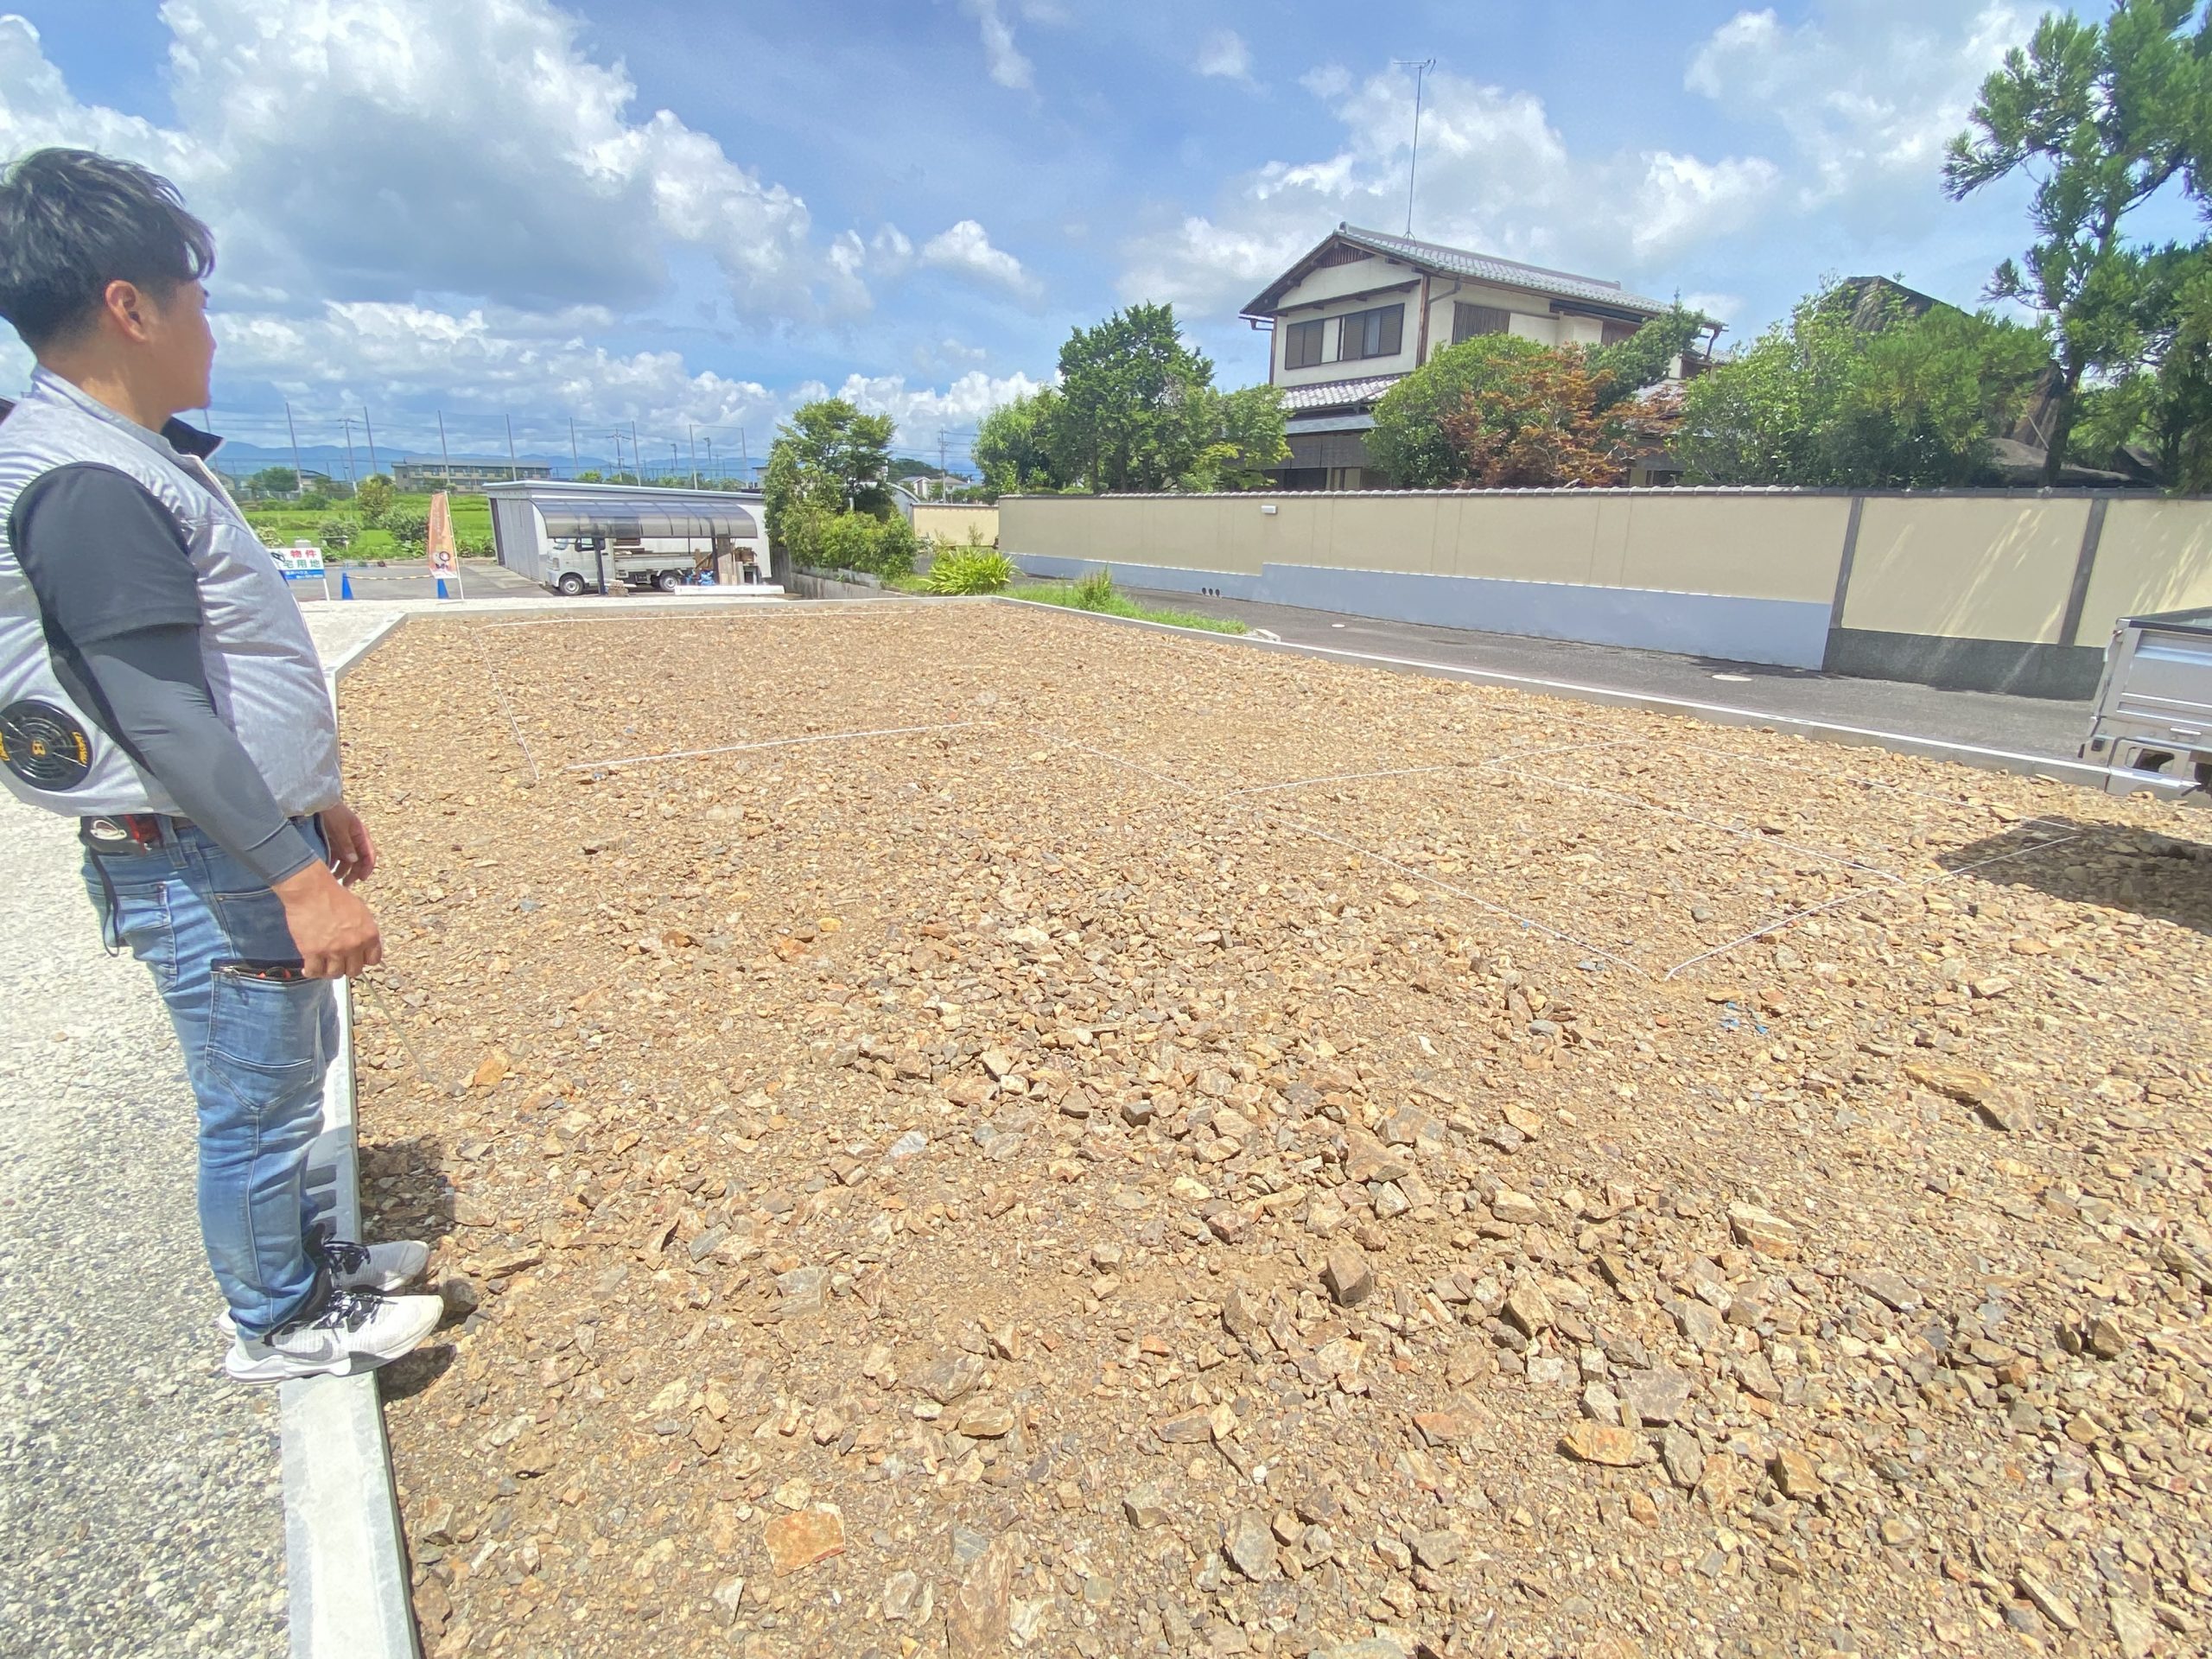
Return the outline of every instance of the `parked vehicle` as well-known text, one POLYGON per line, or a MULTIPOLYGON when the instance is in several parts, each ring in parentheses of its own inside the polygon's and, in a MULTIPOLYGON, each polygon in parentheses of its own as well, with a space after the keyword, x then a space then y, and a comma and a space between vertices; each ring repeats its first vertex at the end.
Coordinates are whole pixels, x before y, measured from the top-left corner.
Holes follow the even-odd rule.
POLYGON ((703 543, 696 551, 685 538, 551 537, 544 563, 548 585, 569 596, 599 589, 603 576, 610 591, 618 583, 631 589, 671 592, 692 582, 705 561, 711 561, 711 543, 703 543))
POLYGON ((702 572, 780 593, 772 582, 759 582, 769 558, 761 497, 755 492, 615 486, 568 480, 531 480, 489 484, 485 490, 492 510, 495 550, 501 566, 564 595, 642 588, 673 592, 693 583, 702 572))
POLYGON ((2117 625, 2107 652, 2088 734, 2079 753, 2109 767, 2107 791, 2124 794, 2144 789, 2168 796, 2212 790, 2212 607, 2123 618, 2117 625))

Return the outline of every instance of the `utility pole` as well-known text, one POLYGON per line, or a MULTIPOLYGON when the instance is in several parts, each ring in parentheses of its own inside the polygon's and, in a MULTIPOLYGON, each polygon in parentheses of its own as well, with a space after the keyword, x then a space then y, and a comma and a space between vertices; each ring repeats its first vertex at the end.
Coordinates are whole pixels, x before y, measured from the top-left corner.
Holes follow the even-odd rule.
POLYGON ((715 472, 713 451, 713 441, 710 433, 707 440, 709 469, 710 476, 719 478, 719 474, 715 472))
POLYGON ((511 482, 518 480, 518 467, 512 424, 512 414, 505 414, 504 417, 505 421, 511 465, 511 482))
POLYGON ((745 429, 742 426, 739 429, 741 442, 741 482, 749 486, 752 480, 745 429))
POLYGON ((1408 195, 1406 234, 1410 238, 1413 231, 1415 173, 1417 167, 1419 137, 1422 102, 1423 78, 1434 69, 1436 60, 1433 57, 1421 60, 1393 60, 1393 66, 1414 69, 1416 81, 1416 99, 1408 175, 1408 195))
POLYGON ((639 484, 642 486, 645 480, 643 471, 642 446, 638 435, 635 423, 633 418, 630 423, 631 448, 633 462, 633 469, 639 484))
POLYGON ((358 492, 359 480, 355 465, 354 451, 351 441, 351 416, 341 416, 345 432, 349 486, 358 492))
POLYGON ((372 427, 370 423, 369 410, 364 405, 364 425, 370 453, 372 476, 380 471, 374 447, 372 427))
MULTIPOLYGON (((680 475, 682 466, 681 455, 679 448, 671 439, 671 476, 680 475)), ((693 480, 696 486, 696 469, 693 480)))
POLYGON ((618 428, 610 433, 615 447, 615 457, 614 473, 617 482, 623 469, 622 461, 622 435, 618 428))
POLYGON ((443 421, 442 409, 437 411, 438 428, 440 434, 442 460, 443 469, 443 482, 449 492, 452 482, 450 469, 450 461, 443 421))
POLYGON ((696 491, 700 485, 697 461, 696 437, 696 423, 686 423, 690 451, 690 468, 692 486, 696 491))
POLYGON ((285 400, 285 409, 291 448, 295 461, 295 487, 294 493, 296 497, 304 493, 304 474, 297 442, 296 431, 289 400, 285 400))
POLYGON ((944 481, 947 470, 947 447, 946 434, 944 429, 940 429, 938 433, 940 456, 939 480, 939 489, 941 493, 944 486, 944 481))
POLYGON ((572 462, 572 474, 581 471, 580 457, 578 448, 575 420, 572 416, 569 421, 571 435, 572 462))

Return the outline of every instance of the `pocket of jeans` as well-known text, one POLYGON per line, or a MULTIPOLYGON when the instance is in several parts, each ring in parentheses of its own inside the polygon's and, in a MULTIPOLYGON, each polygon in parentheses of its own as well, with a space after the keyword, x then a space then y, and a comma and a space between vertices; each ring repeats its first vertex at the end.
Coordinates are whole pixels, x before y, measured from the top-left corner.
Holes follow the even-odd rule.
POLYGON ((283 905, 270 889, 238 893, 213 892, 207 895, 228 947, 221 953, 227 957, 255 962, 299 961, 301 951, 290 935, 283 905))
POLYGON ((324 1006, 332 994, 329 981, 273 978, 250 964, 227 960, 213 966, 210 978, 207 1042, 210 1052, 226 1065, 267 1078, 276 1091, 307 1081, 328 1057, 319 1052, 324 1006))
POLYGON ((147 963, 165 993, 175 977, 175 943, 167 884, 163 880, 115 880, 111 872, 106 883, 88 854, 84 872, 85 883, 101 927, 104 943, 111 934, 139 960, 147 963))

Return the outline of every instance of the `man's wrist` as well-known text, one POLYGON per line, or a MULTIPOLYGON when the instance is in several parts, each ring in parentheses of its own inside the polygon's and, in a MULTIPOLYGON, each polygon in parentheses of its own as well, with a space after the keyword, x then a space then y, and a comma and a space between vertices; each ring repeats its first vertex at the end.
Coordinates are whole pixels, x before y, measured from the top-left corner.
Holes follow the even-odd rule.
POLYGON ((318 860, 313 860, 271 884, 271 892, 287 906, 309 901, 321 895, 326 887, 337 885, 335 875, 318 860))

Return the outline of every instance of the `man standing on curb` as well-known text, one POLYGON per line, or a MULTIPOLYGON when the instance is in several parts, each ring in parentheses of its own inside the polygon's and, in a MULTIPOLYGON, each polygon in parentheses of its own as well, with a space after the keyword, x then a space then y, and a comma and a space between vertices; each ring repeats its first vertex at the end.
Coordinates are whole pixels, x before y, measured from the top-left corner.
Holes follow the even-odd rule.
POLYGON ((0 779, 20 800, 79 819, 87 887, 111 950, 125 944, 150 968, 179 1036, 198 1106, 198 1206, 204 1242, 234 1336, 225 1369, 251 1382, 369 1369, 410 1351, 436 1325, 439 1297, 387 1294, 421 1275, 429 1253, 419 1242, 365 1246, 328 1236, 308 1209, 303 1178, 338 1027, 332 981, 380 961, 378 923, 349 887, 372 871, 376 853, 359 817, 343 804, 334 717, 309 632, 274 562, 206 465, 218 442, 175 417, 207 404, 214 342, 205 315, 213 238, 166 181, 135 165, 79 150, 46 149, 16 162, 0 180, 0 310, 39 360, 29 390, 0 423, 0 779))

